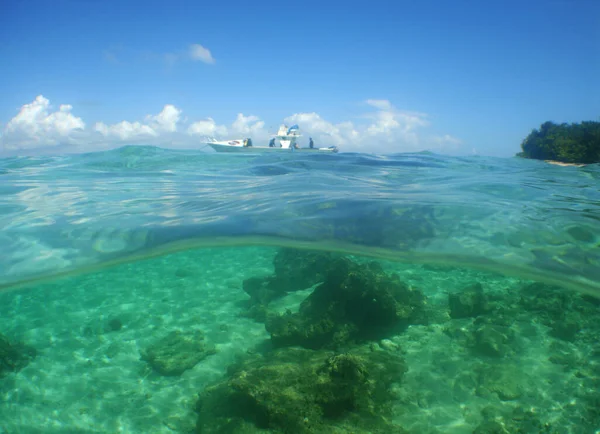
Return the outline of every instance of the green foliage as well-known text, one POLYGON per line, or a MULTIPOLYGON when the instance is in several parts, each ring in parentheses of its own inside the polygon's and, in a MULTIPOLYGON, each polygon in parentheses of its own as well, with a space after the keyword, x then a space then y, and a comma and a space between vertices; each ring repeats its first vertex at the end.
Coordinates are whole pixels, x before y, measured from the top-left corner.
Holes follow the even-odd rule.
POLYGON ((522 151, 516 155, 525 158, 545 160, 553 160, 568 163, 578 163, 585 164, 600 163, 600 122, 588 121, 570 124, 556 124, 550 121, 542 124, 539 130, 535 128, 525 139, 521 145, 522 151))

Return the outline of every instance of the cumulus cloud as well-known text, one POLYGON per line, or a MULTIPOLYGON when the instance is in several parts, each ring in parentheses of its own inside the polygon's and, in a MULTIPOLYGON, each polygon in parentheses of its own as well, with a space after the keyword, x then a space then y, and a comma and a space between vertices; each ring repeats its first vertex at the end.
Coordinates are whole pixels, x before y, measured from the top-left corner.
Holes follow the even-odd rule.
POLYGON ((219 126, 212 118, 208 118, 208 119, 195 122, 190 125, 188 129, 188 134, 193 135, 198 135, 210 137, 217 136, 223 136, 227 135, 227 128, 224 126, 219 126))
POLYGON ((285 122, 289 124, 297 124, 301 127, 303 132, 316 140, 317 144, 332 146, 330 145, 342 146, 346 144, 356 145, 360 140, 359 133, 351 122, 344 122, 336 124, 331 123, 321 118, 319 114, 313 112, 311 113, 301 113, 295 114, 286 118, 285 122))
POLYGON ((167 104, 159 114, 146 116, 146 123, 123 121, 113 125, 107 125, 102 122, 95 123, 94 130, 107 138, 117 138, 123 141, 135 141, 133 142, 148 140, 149 138, 158 137, 162 133, 172 133, 177 131, 177 127, 182 111, 173 105, 167 104))
POLYGON ((264 132, 265 123, 256 116, 245 116, 241 113, 239 113, 236 118, 232 125, 233 131, 238 134, 244 134, 248 135, 255 134, 260 134, 264 132))
POLYGON ((237 116, 230 127, 223 125, 217 125, 215 121, 211 118, 195 122, 188 127, 188 134, 193 135, 198 135, 208 137, 218 137, 223 138, 229 134, 237 138, 252 137, 259 140, 266 138, 269 133, 265 128, 265 122, 258 117, 253 115, 247 116, 239 112, 237 116))
POLYGON ((206 48, 199 44, 192 44, 189 49, 189 57, 193 60, 201 61, 208 64, 214 64, 215 60, 212 55, 209 49, 206 48))
POLYGON ((124 141, 134 139, 134 140, 141 139, 148 137, 157 137, 158 133, 148 125, 141 124, 140 122, 133 122, 124 121, 110 126, 100 122, 95 124, 94 130, 106 137, 115 137, 124 141))
POLYGON ((421 130, 430 125, 426 114, 399 110, 392 105, 390 101, 386 100, 369 99, 365 103, 376 110, 360 116, 367 121, 354 123, 349 121, 334 124, 323 119, 316 113, 303 113, 295 114, 285 119, 288 123, 298 123, 306 134, 312 136, 315 141, 324 145, 337 145, 341 149, 354 152, 381 153, 408 152, 414 152, 427 149, 440 151, 455 150, 460 141, 447 135, 441 137, 425 134, 421 130))
POLYGON ((31 149, 44 146, 51 146, 61 143, 69 143, 77 132, 84 130, 85 124, 81 118, 74 116, 71 112, 73 106, 66 104, 60 105, 57 111, 53 111, 48 99, 39 94, 33 102, 23 105, 18 114, 7 123, 2 136, 2 143, 5 149, 31 149))
POLYGON ((182 111, 171 104, 167 104, 159 114, 155 116, 147 116, 146 119, 149 124, 154 130, 159 132, 164 131, 169 132, 173 132, 177 131, 177 125, 180 120, 180 118, 182 111))
MULTIPOLYGON (((73 108, 67 104, 60 105, 58 110, 52 110, 49 100, 40 95, 32 102, 23 106, 17 115, 6 124, 0 142, 6 150, 27 150, 68 144, 74 151, 89 151, 112 148, 130 144, 144 144, 165 147, 200 148, 207 137, 239 139, 250 136, 256 144, 267 143, 270 135, 277 132, 265 127, 265 121, 258 116, 238 113, 230 124, 220 124, 210 117, 189 122, 182 116, 183 110, 171 104, 166 104, 158 114, 148 114, 140 120, 125 120, 112 124, 99 121, 87 128, 83 120, 72 113, 73 108)), ((298 124, 304 137, 300 141, 303 146, 311 136, 317 146, 338 146, 342 152, 390 153, 429 150, 441 152, 456 152, 462 150, 463 142, 447 134, 428 134, 429 121, 426 114, 399 110, 389 100, 368 100, 364 103, 370 110, 352 121, 330 122, 315 112, 296 113, 282 119, 287 125, 298 124)))

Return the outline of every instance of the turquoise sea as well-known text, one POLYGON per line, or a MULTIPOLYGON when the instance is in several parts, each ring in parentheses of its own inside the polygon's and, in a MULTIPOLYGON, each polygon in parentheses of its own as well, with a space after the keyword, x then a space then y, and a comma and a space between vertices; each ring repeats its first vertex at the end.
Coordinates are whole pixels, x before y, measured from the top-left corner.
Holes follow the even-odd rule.
POLYGON ((600 166, 564 167, 519 158, 452 157, 423 153, 380 156, 346 153, 331 155, 234 155, 131 146, 116 150, 76 155, 7 158, 0 160, 0 433, 600 433, 600 166))

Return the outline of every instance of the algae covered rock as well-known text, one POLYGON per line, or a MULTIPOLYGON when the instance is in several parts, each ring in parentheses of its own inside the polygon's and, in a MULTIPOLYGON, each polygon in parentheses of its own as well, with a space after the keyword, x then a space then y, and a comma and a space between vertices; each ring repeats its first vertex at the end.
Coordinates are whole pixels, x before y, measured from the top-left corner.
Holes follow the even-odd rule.
POLYGON ((501 358, 514 355, 517 351, 516 333, 509 324, 503 324, 504 317, 490 316, 492 317, 479 317, 470 324, 463 324, 459 322, 455 322, 448 325, 444 328, 444 333, 453 339, 458 343, 471 351, 478 356, 501 358))
POLYGON ((481 283, 475 283, 459 293, 453 294, 449 294, 449 299, 450 317, 454 319, 461 318, 475 317, 484 314, 488 309, 486 296, 485 295, 481 283))
POLYGON ((329 252, 320 252, 286 248, 281 248, 278 252, 273 261, 275 273, 276 283, 284 287, 288 292, 300 290, 308 288, 320 282, 322 282, 332 261, 337 256, 329 252))
POLYGON ((0 334, 0 378, 11 372, 17 372, 29 364, 32 359, 36 357, 37 351, 33 348, 18 342, 10 342, 7 337, 0 334))
POLYGON ((600 306, 597 300, 562 288, 541 283, 533 283, 525 286, 521 289, 521 296, 520 303, 523 309, 536 316, 540 322, 549 327, 549 333, 552 337, 566 341, 572 342, 579 338, 581 330, 600 331, 596 318, 600 315, 600 306))
POLYGON ((251 296, 250 304, 267 304, 271 301, 291 292, 308 288, 323 281, 334 254, 327 252, 317 252, 286 248, 280 248, 273 261, 274 275, 262 277, 252 277, 243 281, 243 290, 251 296))
POLYGON ((240 433, 257 431, 295 433, 368 433, 404 433, 402 429, 387 422, 385 418, 390 412, 391 395, 389 389, 392 384, 401 382, 406 367, 402 358, 383 351, 373 351, 366 345, 346 353, 336 354, 329 351, 313 351, 300 348, 290 348, 278 349, 264 356, 255 356, 231 368, 227 379, 206 388, 200 395, 197 407, 198 415, 197 432, 202 433, 240 433))
POLYGON ((185 371, 192 368, 198 363, 210 355, 215 354, 216 351, 213 345, 206 344, 203 331, 198 330, 194 330, 189 332, 174 331, 156 342, 142 352, 141 356, 142 360, 147 361, 160 375, 171 376, 180 375, 185 371))
POLYGON ((396 327, 425 323, 425 296, 419 291, 411 288, 400 280, 397 275, 387 275, 378 263, 358 264, 347 258, 339 258, 332 261, 324 281, 302 302, 298 313, 290 313, 270 316, 267 320, 266 327, 275 346, 299 345, 308 348, 336 347, 354 340, 376 338, 396 327))

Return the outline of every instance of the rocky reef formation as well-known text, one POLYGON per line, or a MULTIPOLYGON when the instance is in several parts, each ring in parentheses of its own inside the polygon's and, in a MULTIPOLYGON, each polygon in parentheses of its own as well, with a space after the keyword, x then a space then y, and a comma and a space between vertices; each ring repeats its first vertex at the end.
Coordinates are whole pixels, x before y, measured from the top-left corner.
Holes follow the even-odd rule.
POLYGON ((402 330, 410 324, 426 324, 425 295, 401 281, 397 275, 386 273, 378 262, 359 263, 349 258, 337 255, 281 249, 274 261, 275 274, 269 277, 246 279, 243 289, 251 296, 250 305, 264 309, 265 328, 271 335, 272 350, 260 355, 250 356, 229 369, 227 378, 202 391, 198 404, 198 418, 197 429, 199 433, 246 433, 263 432, 302 433, 405 433, 404 429, 391 423, 392 388, 400 384, 407 369, 400 351, 388 351, 371 341, 402 330), (270 313, 266 309, 269 303, 289 292, 312 287, 312 292, 302 302, 298 312, 270 313))
POLYGON ((390 412, 390 385, 401 381, 406 368, 402 357, 380 350, 373 350, 369 345, 354 348, 350 351, 338 354, 326 350, 314 351, 301 348, 285 348, 276 350, 264 356, 255 356, 230 368, 228 378, 206 389, 201 393, 197 407, 198 412, 197 433, 209 434, 271 432, 292 433, 381 433, 400 434, 406 432, 386 419, 390 412))
POLYGON ((180 375, 187 370, 192 368, 198 363, 210 355, 217 353, 214 346, 206 343, 204 333, 200 330, 193 330, 189 332, 174 331, 151 345, 141 353, 141 358, 145 361, 156 371, 162 375, 169 376, 173 376, 180 375))
POLYGON ((296 345, 311 349, 328 348, 335 348, 365 339, 379 338, 394 330, 398 330, 410 324, 421 324, 426 322, 425 307, 425 297, 420 291, 413 289, 399 279, 397 275, 387 275, 377 261, 364 264, 357 263, 348 258, 336 258, 330 262, 323 282, 301 303, 299 312, 293 313, 289 311, 282 315, 270 315, 266 322, 266 329, 271 335, 272 342, 276 347, 296 345))

